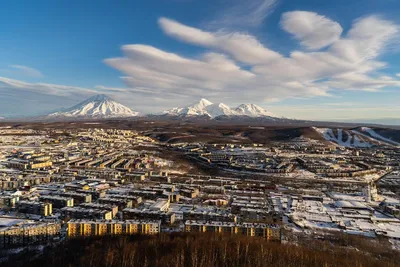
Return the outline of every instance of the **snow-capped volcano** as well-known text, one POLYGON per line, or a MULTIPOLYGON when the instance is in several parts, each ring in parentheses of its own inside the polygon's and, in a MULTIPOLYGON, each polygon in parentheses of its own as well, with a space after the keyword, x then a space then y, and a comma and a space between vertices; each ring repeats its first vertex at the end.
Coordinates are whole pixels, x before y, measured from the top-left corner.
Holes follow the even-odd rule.
POLYGON ((212 102, 206 99, 202 98, 199 102, 195 103, 190 106, 187 107, 188 111, 191 112, 199 112, 201 113, 207 107, 213 104, 212 102))
POLYGON ((256 117, 277 117, 277 116, 261 107, 254 104, 243 104, 234 109, 239 114, 243 116, 256 117))
POLYGON ((209 105, 205 108, 210 117, 212 117, 212 118, 225 115, 226 116, 233 116, 238 115, 236 111, 232 109, 228 106, 222 103, 215 103, 217 104, 213 104, 209 105))
POLYGON ((207 116, 212 118, 224 115, 230 116, 231 115, 236 115, 236 112, 226 105, 222 103, 217 103, 215 104, 210 101, 206 99, 202 98, 200 101, 190 105, 186 107, 178 108, 173 108, 165 111, 162 113, 166 115, 179 116, 207 116))
POLYGON ((103 94, 99 94, 101 95, 96 95, 68 109, 48 115, 50 117, 76 117, 99 118, 127 117, 138 116, 140 113, 133 111, 129 108, 113 100, 109 97, 103 94))
POLYGON ((207 112, 206 108, 211 105, 213 105, 214 104, 206 99, 203 98, 199 100, 201 101, 195 103, 188 106, 179 108, 180 107, 173 108, 165 111, 162 113, 166 115, 179 116, 208 116, 212 116, 207 112))
POLYGON ((267 117, 276 118, 275 115, 256 105, 252 104, 243 104, 238 107, 233 109, 226 105, 222 103, 213 103, 203 98, 198 102, 193 104, 186 107, 178 108, 178 107, 167 110, 162 113, 166 115, 177 116, 207 116, 211 118, 222 116, 238 116, 261 117, 267 117))

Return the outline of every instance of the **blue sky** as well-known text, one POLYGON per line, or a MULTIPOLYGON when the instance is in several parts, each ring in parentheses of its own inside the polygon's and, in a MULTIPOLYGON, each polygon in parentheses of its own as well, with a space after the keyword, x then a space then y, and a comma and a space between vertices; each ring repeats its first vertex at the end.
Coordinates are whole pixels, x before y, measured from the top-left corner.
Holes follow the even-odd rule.
POLYGON ((281 116, 309 119, 331 120, 399 118, 400 54, 399 48, 400 34, 400 3, 395 0, 339 0, 335 1, 307 0, 193 0, 93 1, 84 0, 30 1, 17 0, 2 4, 0 14, 0 116, 38 115, 70 106, 96 93, 105 93, 133 109, 145 112, 156 112, 194 102, 201 97, 233 106, 243 103, 255 103, 281 116))

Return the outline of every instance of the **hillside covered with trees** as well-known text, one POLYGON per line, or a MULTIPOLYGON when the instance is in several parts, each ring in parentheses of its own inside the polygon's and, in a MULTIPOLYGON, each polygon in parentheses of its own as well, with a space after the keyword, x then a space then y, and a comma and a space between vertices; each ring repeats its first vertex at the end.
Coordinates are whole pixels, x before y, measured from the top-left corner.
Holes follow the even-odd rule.
POLYGON ((136 266, 145 267, 185 267, 189 266, 198 267, 232 267, 236 266, 263 267, 271 266, 278 267, 302 266, 307 267, 335 266, 339 267, 388 266, 399 266, 400 258, 399 253, 375 243, 351 237, 342 239, 335 243, 324 241, 305 242, 301 245, 294 245, 269 242, 263 239, 240 236, 233 236, 206 234, 164 234, 153 236, 99 237, 82 239, 72 239, 44 249, 41 254, 34 250, 27 251, 9 258, 8 262, 3 262, 3 266, 38 266, 42 267, 51 266, 61 267, 66 266, 105 267, 117 266, 122 267, 136 266))

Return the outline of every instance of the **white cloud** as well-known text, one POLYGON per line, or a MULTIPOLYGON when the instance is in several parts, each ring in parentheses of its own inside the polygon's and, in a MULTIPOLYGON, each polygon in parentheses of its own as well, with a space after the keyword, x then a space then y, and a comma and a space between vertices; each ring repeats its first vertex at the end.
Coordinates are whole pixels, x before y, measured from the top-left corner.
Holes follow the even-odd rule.
POLYGON ((216 33, 207 32, 196 28, 187 26, 173 20, 165 18, 159 18, 159 24, 165 33, 182 41, 228 53, 236 59, 243 63, 250 64, 258 64, 281 57, 280 54, 265 47, 253 36, 246 34, 236 32, 234 33, 224 33, 220 32, 216 33))
POLYGON ((400 73, 397 73, 396 76, 399 77, 400 77, 400 73))
POLYGON ((357 104, 358 103, 350 102, 332 102, 328 103, 324 103, 321 105, 332 106, 343 107, 352 106, 356 106, 357 104))
POLYGON ((27 76, 37 78, 43 77, 43 75, 39 70, 29 67, 21 65, 10 65, 9 67, 19 71, 24 75, 27 76))
MULTIPOLYGON (((132 94, 139 93, 145 93, 138 88, 116 88, 101 86, 95 86, 93 89, 73 86, 44 83, 31 83, 19 80, 0 77, 0 113, 4 116, 29 116, 42 115, 57 111, 62 107, 67 108, 77 104, 91 96, 101 93, 111 96, 125 105, 135 104, 140 107, 144 107, 150 103, 140 99, 131 98, 132 94)), ((155 103, 152 99, 151 103, 155 103)))
POLYGON ((311 17, 312 24, 313 34, 302 27, 291 27, 290 32, 307 48, 316 48, 325 47, 324 51, 293 51, 287 56, 269 48, 251 35, 238 32, 213 32, 185 25, 170 19, 160 18, 158 23, 166 35, 188 44, 202 46, 206 51, 202 54, 191 57, 165 51, 149 45, 137 44, 122 46, 122 57, 105 59, 106 64, 121 72, 126 88, 120 88, 97 86, 93 89, 42 83, 31 83, 0 77, 0 92, 8 93, 14 89, 71 99, 79 99, 101 92, 112 96, 136 110, 153 112, 174 106, 180 106, 204 97, 214 101, 221 101, 231 105, 252 102, 258 104, 269 103, 289 98, 306 98, 318 96, 331 96, 338 90, 380 91, 387 87, 400 87, 398 76, 385 74, 383 69, 388 63, 377 60, 385 51, 387 46, 398 34, 398 25, 375 16, 366 17, 355 21, 348 32, 343 34, 339 33, 337 23, 315 13, 311 15, 307 13, 306 17, 311 17), (320 41, 324 27, 330 35, 324 42, 320 41), (331 30, 336 27, 336 32, 331 30))
POLYGON ((301 11, 295 11, 291 12, 287 12, 283 14, 280 22, 283 29, 288 32, 294 35, 295 38, 299 40, 302 45, 309 49, 319 49, 327 46, 333 43, 339 39, 341 34, 343 30, 340 24, 325 17, 317 14, 313 12, 301 11))
POLYGON ((378 91, 389 86, 400 86, 400 81, 382 73, 382 68, 388 64, 375 60, 383 53, 388 42, 397 35, 397 25, 374 16, 363 18, 355 21, 349 32, 340 39, 341 31, 340 25, 318 14, 307 12, 310 24, 319 24, 311 26, 316 33, 307 32, 303 27, 290 29, 292 33, 309 48, 328 47, 324 52, 294 51, 287 57, 270 49, 251 35, 236 32, 230 33, 212 32, 185 25, 167 18, 160 18, 159 23, 164 32, 169 36, 190 44, 198 45, 210 49, 204 54, 191 59, 175 53, 170 53, 151 46, 143 45, 127 45, 122 47, 123 57, 106 59, 107 64, 123 73, 122 79, 129 86, 129 91, 146 99, 142 103, 157 98, 158 104, 182 105, 183 101, 192 100, 202 97, 207 97, 229 103, 246 102, 264 103, 281 99, 297 97, 330 96, 333 90, 353 90, 378 91), (324 37, 323 28, 329 33, 327 40, 321 41, 324 37))
POLYGON ((223 28, 238 27, 254 27, 259 25, 265 20, 268 15, 272 13, 278 3, 278 0, 253 0, 249 1, 239 0, 229 0, 225 2, 225 8, 223 12, 218 12, 218 17, 207 24, 213 28, 218 27, 218 28, 225 27, 223 28))
POLYGON ((98 93, 98 91, 90 89, 78 87, 53 84, 43 83, 31 83, 19 80, 0 77, 0 113, 3 116, 30 116, 43 115, 58 110, 63 107, 65 108, 74 105, 83 100, 87 97, 98 93))
POLYGON ((390 21, 384 20, 376 16, 370 16, 357 20, 353 25, 346 37, 334 43, 331 48, 332 53, 336 54, 337 56, 354 63, 361 63, 367 60, 373 59, 382 54, 385 48, 393 38, 395 36, 399 33, 399 26, 390 21))
POLYGON ((6 78, 4 77, 0 77, 0 90, 11 90, 15 89, 33 92, 42 94, 58 96, 84 95, 88 95, 97 93, 97 91, 90 89, 72 86, 58 85, 54 84, 40 83, 30 83, 18 80, 6 78))
POLYGON ((194 99, 204 97, 218 98, 222 97, 226 100, 236 99, 240 96, 241 100, 248 101, 260 98, 264 101, 275 100, 276 96, 287 97, 306 94, 313 95, 326 95, 325 89, 314 86, 306 81, 302 82, 292 81, 281 81, 277 79, 270 80, 264 75, 260 75, 241 68, 226 56, 214 53, 208 53, 199 59, 188 59, 175 54, 165 52, 150 46, 138 45, 130 45, 122 47, 125 57, 108 59, 104 61, 109 65, 124 73, 123 79, 127 85, 135 91, 139 88, 143 95, 163 96, 166 101, 174 101, 179 103, 181 97, 190 97, 194 99))

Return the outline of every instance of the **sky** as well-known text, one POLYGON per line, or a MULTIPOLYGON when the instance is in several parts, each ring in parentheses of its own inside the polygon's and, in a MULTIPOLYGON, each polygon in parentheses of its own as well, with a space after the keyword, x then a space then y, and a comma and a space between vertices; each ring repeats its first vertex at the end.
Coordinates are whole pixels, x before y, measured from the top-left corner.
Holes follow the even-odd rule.
POLYGON ((0 117, 33 116, 47 114, 76 104, 95 94, 106 94, 132 109, 145 113, 155 113, 177 106, 185 106, 202 98, 215 102, 222 102, 232 107, 245 103, 257 104, 278 115, 291 118, 317 120, 359 120, 400 119, 400 104, 400 1, 392 0, 166 0, 107 1, 100 0, 16 0, 1 4, 0 16, 0 117))

